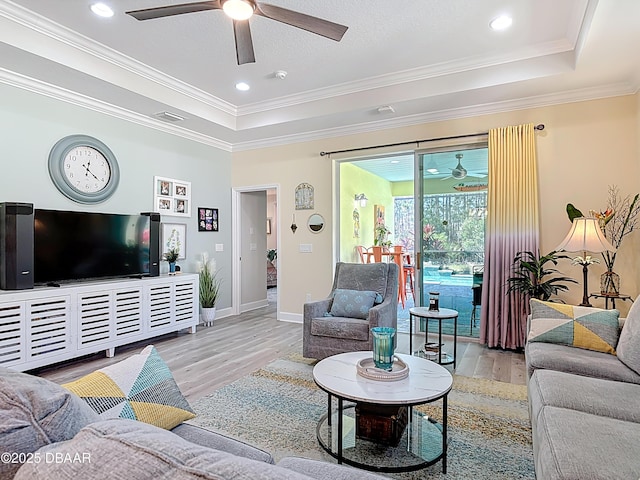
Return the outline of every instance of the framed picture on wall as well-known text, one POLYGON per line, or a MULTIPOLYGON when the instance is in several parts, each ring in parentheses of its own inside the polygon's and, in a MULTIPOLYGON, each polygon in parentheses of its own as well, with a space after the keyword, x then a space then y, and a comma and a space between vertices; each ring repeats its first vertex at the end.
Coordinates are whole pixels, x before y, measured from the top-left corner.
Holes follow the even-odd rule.
POLYGON ((198 207, 198 231, 213 232, 218 232, 219 227, 218 220, 218 209, 216 208, 198 207))
POLYGON ((154 207, 155 211, 164 215, 187 217, 191 216, 191 182, 156 176, 154 178, 154 207))
POLYGON ((162 242, 161 257, 171 249, 174 248, 179 251, 178 259, 186 259, 186 224, 162 223, 162 242))

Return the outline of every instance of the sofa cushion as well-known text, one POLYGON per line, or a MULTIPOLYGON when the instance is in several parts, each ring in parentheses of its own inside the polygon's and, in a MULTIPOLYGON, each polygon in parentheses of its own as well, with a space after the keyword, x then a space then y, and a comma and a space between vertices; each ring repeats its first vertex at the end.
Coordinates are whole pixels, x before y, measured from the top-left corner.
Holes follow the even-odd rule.
POLYGON ((554 343, 614 354, 619 336, 619 310, 608 310, 590 307, 583 307, 530 299, 531 315, 528 342, 541 342, 554 343))
MULTIPOLYGON (((70 439, 86 425, 99 419, 98 415, 84 402, 67 390, 56 384, 45 379, 30 375, 16 372, 0 367, 0 452, 19 453, 32 453, 44 445, 70 439)), ((1 461, 0 466, 0 478, 12 478, 20 464, 1 461)))
POLYGON ((618 357, 610 354, 555 344, 534 342, 525 344, 525 356, 528 376, 530 377, 536 369, 546 369, 611 380, 640 384, 640 375, 635 372, 619 361, 618 357))
MULTIPOLYGON (((333 300, 330 312, 330 316, 345 317, 367 319, 369 311, 371 309, 379 296, 376 292, 367 290, 336 289, 333 293, 333 300)), ((382 299, 380 298, 378 304, 382 299)))
POLYGON ((629 311, 621 332, 617 349, 618 358, 626 365, 640 375, 640 297, 638 297, 631 307, 629 311))
POLYGON ((316 480, 383 480, 389 478, 361 470, 341 465, 333 464, 321 461, 297 457, 284 457, 278 464, 278 466, 304 474, 309 476, 316 480))
POLYGON ((363 319, 340 317, 319 317, 311 319, 310 331, 311 335, 353 340, 362 341, 368 341, 369 337, 370 326, 368 321, 363 319))
POLYGON ((169 369, 153 346, 149 345, 139 354, 133 355, 118 363, 97 370, 75 381, 62 385, 86 401, 103 418, 128 418, 152 424, 165 429, 171 429, 184 421, 194 417, 195 413, 180 391, 169 369))
POLYGON ((79 478, 110 480, 155 480, 160 478, 164 480, 200 480, 204 479, 219 480, 231 479, 236 480, 309 480, 309 477, 270 464, 236 456, 228 453, 203 447, 187 441, 172 433, 153 426, 125 419, 113 419, 94 423, 84 428, 71 440, 41 448, 40 453, 42 458, 70 458, 78 461, 27 463, 18 472, 14 480, 66 479, 79 478))
POLYGON ((630 383, 592 378, 549 370, 537 370, 530 379, 528 387, 529 401, 532 414, 537 414, 547 405, 570 409, 631 422, 640 423, 640 410, 635 401, 629 401, 640 397, 640 385, 630 383))
POLYGON ((640 471, 640 456, 637 449, 640 444, 640 424, 600 416, 573 410, 549 406, 545 406, 539 414, 533 433, 534 455, 536 478, 548 480, 586 480, 637 479, 640 471))
POLYGON ((254 446, 244 442, 201 427, 187 423, 182 423, 171 430, 171 432, 192 443, 205 447, 226 452, 235 455, 251 459, 273 464, 275 463, 273 456, 269 453, 254 446))

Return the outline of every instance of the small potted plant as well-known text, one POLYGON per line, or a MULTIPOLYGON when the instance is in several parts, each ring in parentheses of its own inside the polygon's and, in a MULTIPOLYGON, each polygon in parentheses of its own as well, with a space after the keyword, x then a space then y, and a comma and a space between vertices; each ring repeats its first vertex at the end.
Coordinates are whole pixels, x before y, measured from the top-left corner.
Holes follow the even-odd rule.
POLYGON ((178 248, 172 248, 165 252, 163 256, 164 260, 169 263, 169 274, 175 274, 176 268, 176 262, 179 256, 179 252, 180 252, 178 248))
POLYGON ((201 261, 198 262, 199 284, 199 296, 201 311, 201 318, 205 326, 212 326, 215 319, 216 309, 216 305, 220 292, 220 287, 222 282, 218 277, 215 260, 208 258, 208 253, 204 252, 201 256, 201 261))

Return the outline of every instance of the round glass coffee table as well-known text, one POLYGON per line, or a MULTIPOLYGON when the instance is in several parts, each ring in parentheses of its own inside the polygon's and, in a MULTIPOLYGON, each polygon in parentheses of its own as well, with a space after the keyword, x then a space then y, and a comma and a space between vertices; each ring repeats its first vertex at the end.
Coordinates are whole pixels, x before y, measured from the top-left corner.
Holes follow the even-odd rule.
POLYGON ((442 461, 442 471, 446 474, 447 444, 447 397, 453 382, 451 373, 445 368, 433 362, 415 356, 396 354, 409 368, 409 374, 405 379, 390 381, 368 379, 357 373, 357 364, 361 359, 372 358, 371 350, 339 354, 323 359, 313 368, 313 377, 316 384, 328 394, 327 413, 320 418, 316 429, 319 445, 339 462, 372 471, 393 473, 417 470, 442 461), (413 407, 442 399, 442 418, 440 422, 413 407), (337 408, 332 407, 336 398, 337 408))

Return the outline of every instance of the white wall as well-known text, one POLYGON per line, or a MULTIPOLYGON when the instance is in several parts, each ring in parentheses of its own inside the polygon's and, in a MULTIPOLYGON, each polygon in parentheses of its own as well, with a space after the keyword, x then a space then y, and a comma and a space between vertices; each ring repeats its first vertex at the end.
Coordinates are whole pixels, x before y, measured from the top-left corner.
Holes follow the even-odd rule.
MULTIPOLYGON (((162 216, 162 222, 187 224, 186 261, 179 262, 185 271, 195 271, 195 262, 200 252, 207 251, 215 258, 224 280, 222 296, 219 308, 229 307, 231 303, 231 192, 230 188, 231 162, 230 154, 219 149, 50 98, 6 85, 0 85, 0 164, 2 168, 0 176, 0 201, 32 202, 36 208, 114 213, 137 213, 153 210, 153 176, 157 175, 192 182, 192 214, 190 218, 162 216), (94 206, 77 204, 59 193, 50 179, 47 166, 49 151, 59 139, 72 134, 85 134, 97 138, 106 144, 117 157, 120 169, 120 184, 115 194, 105 202, 94 206), (219 232, 197 232, 197 207, 219 208, 220 224, 219 232), (215 243, 223 244, 224 252, 215 252, 215 243)), ((163 261, 163 272, 168 269, 163 261)))

